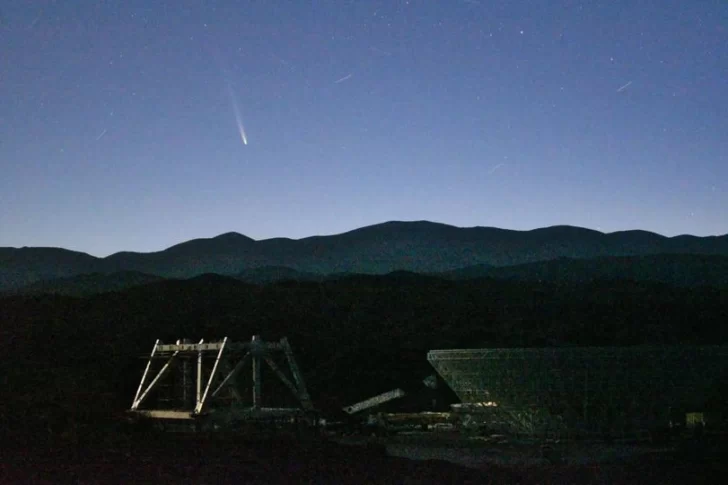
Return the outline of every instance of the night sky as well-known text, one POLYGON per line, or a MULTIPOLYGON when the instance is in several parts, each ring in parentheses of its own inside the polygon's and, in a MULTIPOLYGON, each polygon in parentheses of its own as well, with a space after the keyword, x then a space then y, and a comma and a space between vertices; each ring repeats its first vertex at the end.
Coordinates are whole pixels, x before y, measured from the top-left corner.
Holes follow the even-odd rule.
POLYGON ((728 233, 728 2, 716 0, 562 1, 445 0, 319 1, 48 1, 6 0, 0 4, 0 246, 58 246, 104 256, 120 250, 155 251, 185 240, 236 231, 256 239, 332 234, 390 220, 431 220, 459 226, 491 226, 523 230, 559 224, 577 225, 605 231, 642 229, 664 234, 718 235, 728 233))

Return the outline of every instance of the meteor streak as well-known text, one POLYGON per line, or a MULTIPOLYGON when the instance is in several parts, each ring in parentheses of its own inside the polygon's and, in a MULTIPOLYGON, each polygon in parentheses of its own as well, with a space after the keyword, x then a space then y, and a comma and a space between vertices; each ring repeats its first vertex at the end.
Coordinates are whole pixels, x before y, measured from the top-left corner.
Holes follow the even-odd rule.
POLYGON ((629 82, 625 84, 619 88, 618 87, 617 92, 621 92, 622 91, 628 87, 632 84, 632 81, 629 81, 629 82))
POLYGON ((492 174, 500 168, 504 166, 504 163, 499 163, 491 168, 488 172, 488 174, 492 174))

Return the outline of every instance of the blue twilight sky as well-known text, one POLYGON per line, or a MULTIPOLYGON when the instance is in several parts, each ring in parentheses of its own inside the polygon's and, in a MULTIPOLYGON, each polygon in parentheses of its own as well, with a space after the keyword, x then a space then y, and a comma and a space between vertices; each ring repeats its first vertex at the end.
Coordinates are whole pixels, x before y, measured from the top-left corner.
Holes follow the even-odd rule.
POLYGON ((493 226, 522 230, 558 224, 585 226, 606 232, 638 228, 665 234, 718 235, 728 233, 728 2, 723 0, 513 1, 466 0, 246 1, 198 0, 50 1, 6 0, 0 6, 0 246, 59 246, 104 256, 120 250, 153 251, 189 239, 236 231, 257 239, 333 234, 389 220, 431 220, 461 226, 493 226))

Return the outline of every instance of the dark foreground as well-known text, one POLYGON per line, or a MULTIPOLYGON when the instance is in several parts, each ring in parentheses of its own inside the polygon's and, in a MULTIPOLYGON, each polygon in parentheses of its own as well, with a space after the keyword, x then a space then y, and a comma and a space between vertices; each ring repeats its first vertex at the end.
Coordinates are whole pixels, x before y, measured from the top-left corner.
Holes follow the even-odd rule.
POLYGON ((529 466, 486 465, 478 469, 462 467, 443 460, 420 461, 387 456, 384 447, 343 445, 317 437, 243 438, 239 436, 155 434, 135 434, 82 440, 61 438, 43 443, 4 443, 0 463, 0 483, 7 483, 242 483, 274 484, 279 483, 487 483, 529 484, 636 483, 721 483, 728 470, 723 447, 713 443, 686 443, 668 451, 644 455, 630 462, 593 465, 544 464, 529 466))

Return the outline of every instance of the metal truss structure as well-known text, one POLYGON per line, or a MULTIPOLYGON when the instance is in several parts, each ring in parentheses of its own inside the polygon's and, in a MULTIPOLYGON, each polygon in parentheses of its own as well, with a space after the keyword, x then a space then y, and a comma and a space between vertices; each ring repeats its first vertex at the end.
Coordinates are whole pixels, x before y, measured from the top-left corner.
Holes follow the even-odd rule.
POLYGON ((656 345, 625 347, 581 347, 431 350, 427 359, 463 402, 469 405, 468 413, 474 413, 478 404, 484 408, 478 412, 512 421, 515 416, 549 416, 568 428, 594 430, 611 430, 616 433, 629 428, 666 424, 687 412, 728 409, 724 396, 728 386, 728 346, 663 346, 656 345))
POLYGON ((179 340, 173 344, 164 344, 157 340, 151 354, 129 412, 139 417, 163 420, 193 420, 205 417, 217 417, 226 420, 237 420, 304 416, 313 412, 313 405, 289 343, 285 337, 277 342, 265 342, 258 336, 253 336, 250 342, 232 342, 227 337, 220 341, 207 343, 202 340, 196 343, 186 340, 179 340), (262 375, 264 371, 273 373, 297 401, 298 407, 265 407, 263 401, 262 375), (249 380, 245 386, 242 372, 247 366, 252 372, 252 387, 249 380), (280 366, 275 359, 282 354, 285 364, 280 366), (250 388, 248 393, 242 392, 245 387, 250 388), (287 366, 289 376, 284 370, 287 366))

